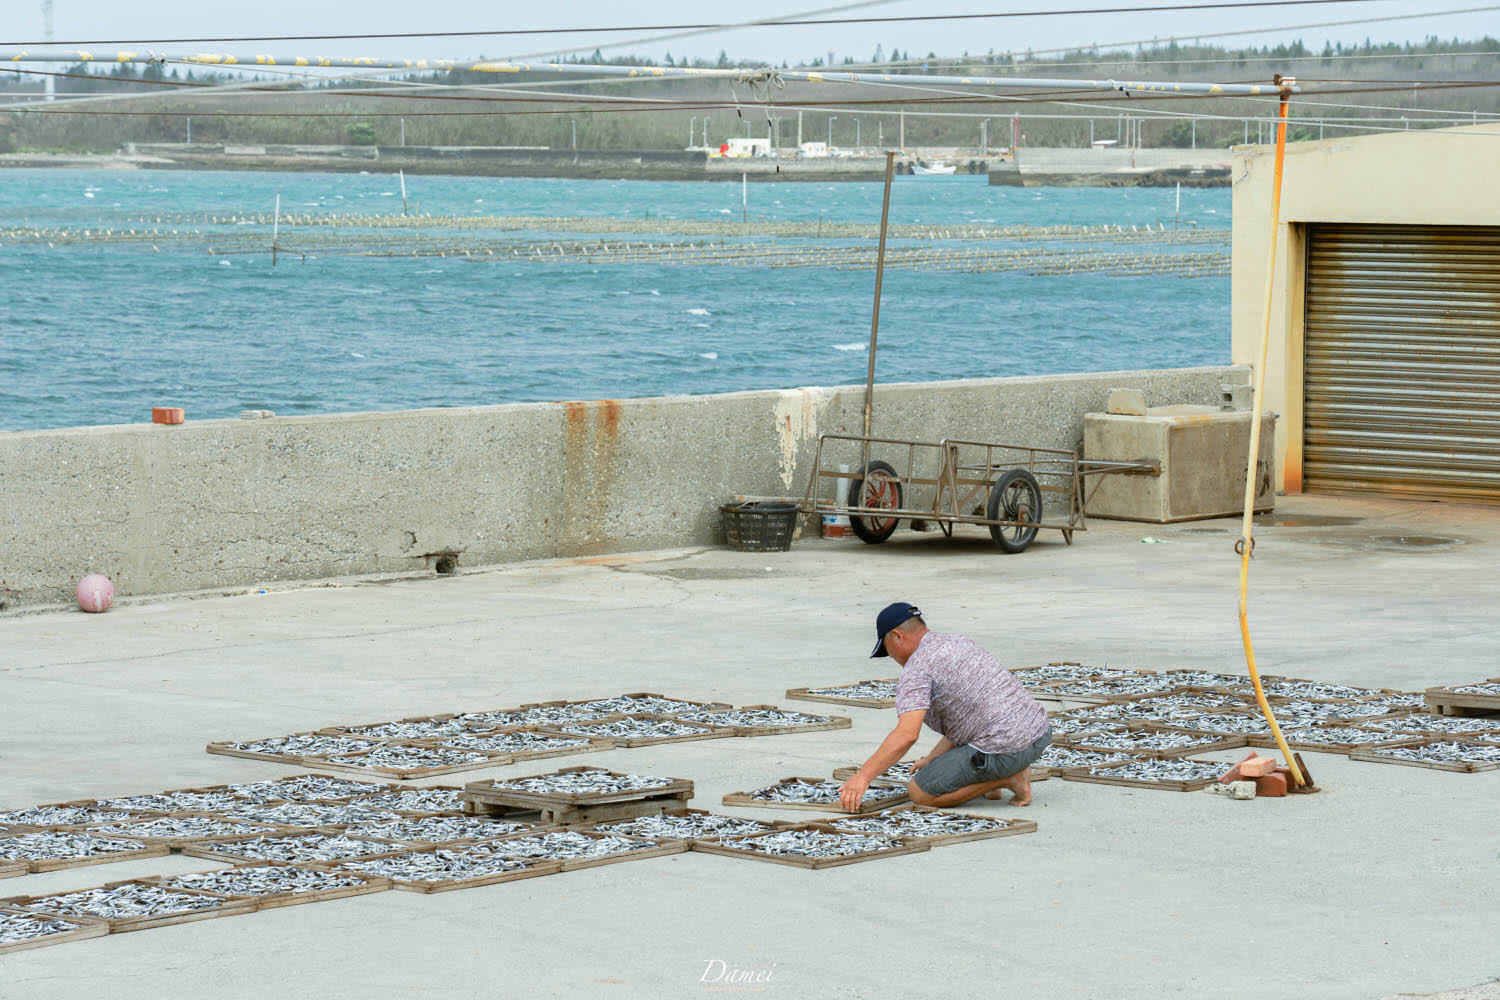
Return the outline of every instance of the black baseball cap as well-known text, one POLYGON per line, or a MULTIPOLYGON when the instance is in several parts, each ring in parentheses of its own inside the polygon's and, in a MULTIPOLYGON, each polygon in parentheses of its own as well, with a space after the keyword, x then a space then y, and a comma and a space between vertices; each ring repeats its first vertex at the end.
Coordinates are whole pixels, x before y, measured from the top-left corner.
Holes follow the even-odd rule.
POLYGON ((921 615, 920 610, 914 605, 903 602, 897 602, 889 605, 878 614, 876 628, 878 638, 870 658, 889 656, 883 645, 884 638, 889 632, 910 619, 921 615))

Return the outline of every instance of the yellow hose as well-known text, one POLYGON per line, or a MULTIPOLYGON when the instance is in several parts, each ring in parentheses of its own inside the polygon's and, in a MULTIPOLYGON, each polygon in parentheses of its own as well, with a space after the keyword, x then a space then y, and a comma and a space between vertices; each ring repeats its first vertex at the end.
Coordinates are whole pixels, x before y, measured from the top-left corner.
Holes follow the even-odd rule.
POLYGON ((1265 319, 1258 360, 1253 373, 1254 380, 1252 414, 1241 539, 1237 546, 1240 552, 1238 617, 1247 666, 1258 704, 1290 772, 1295 788, 1305 787, 1307 783, 1290 750, 1266 698, 1256 664, 1249 627, 1247 591, 1250 561, 1253 548, 1253 524, 1254 502, 1257 491, 1260 436, 1277 256, 1287 120, 1290 90, 1282 88, 1277 127, 1270 230, 1270 247, 1266 278, 1265 319))

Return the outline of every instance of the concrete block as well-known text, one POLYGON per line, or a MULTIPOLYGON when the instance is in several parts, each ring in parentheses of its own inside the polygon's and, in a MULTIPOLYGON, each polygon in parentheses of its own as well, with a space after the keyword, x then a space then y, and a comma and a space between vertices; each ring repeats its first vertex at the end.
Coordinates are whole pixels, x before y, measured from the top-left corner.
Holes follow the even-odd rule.
POLYGON ((185 422, 185 413, 183 408, 169 407, 152 407, 152 422, 158 424, 166 424, 170 425, 181 424, 185 422))
POLYGON ((1138 388, 1121 387, 1111 389, 1106 408, 1108 413, 1120 415, 1135 415, 1142 416, 1147 413, 1147 409, 1144 392, 1138 388))
POLYGON ((1226 784, 1216 784, 1209 786, 1209 790, 1217 794, 1236 800, 1249 800, 1256 797, 1256 784, 1252 781, 1235 780, 1226 784))
MULTIPOLYGON (((1084 457, 1090 460, 1117 461, 1157 460, 1161 473, 1154 475, 1128 473, 1103 475, 1088 502, 1089 516, 1160 523, 1236 515, 1242 510, 1251 416, 1248 411, 1222 411, 1217 406, 1176 405, 1151 407, 1145 416, 1090 412, 1084 420, 1084 457)), ((1275 416, 1268 412, 1262 415, 1255 508, 1258 513, 1274 509, 1273 468, 1275 416)))

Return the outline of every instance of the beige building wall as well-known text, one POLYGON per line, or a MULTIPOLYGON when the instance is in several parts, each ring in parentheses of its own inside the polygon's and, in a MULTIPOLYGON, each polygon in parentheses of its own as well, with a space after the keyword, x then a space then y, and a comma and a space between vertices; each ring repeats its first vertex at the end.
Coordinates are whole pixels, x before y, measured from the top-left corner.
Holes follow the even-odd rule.
MULTIPOLYGON (((1303 366, 1303 284, 1307 223, 1500 225, 1500 126, 1483 125, 1452 130, 1391 133, 1290 144, 1286 150, 1278 243, 1270 316, 1265 406, 1277 412, 1277 476, 1284 492, 1302 491, 1303 366)), ((1237 364, 1256 365, 1266 316, 1266 278, 1269 255, 1274 146, 1238 146, 1233 152, 1232 359, 1237 364)))

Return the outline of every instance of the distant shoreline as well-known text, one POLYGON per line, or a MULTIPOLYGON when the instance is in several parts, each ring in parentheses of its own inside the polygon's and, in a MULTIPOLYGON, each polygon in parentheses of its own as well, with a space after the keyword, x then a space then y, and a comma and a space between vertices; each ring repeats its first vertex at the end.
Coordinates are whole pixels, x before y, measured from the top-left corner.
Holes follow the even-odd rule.
MULTIPOLYGON (((396 147, 175 144, 133 144, 116 153, 60 153, 38 152, 0 154, 0 168, 216 170, 276 172, 364 173, 609 180, 700 181, 877 182, 884 178, 884 164, 880 156, 818 158, 719 158, 697 150, 665 151, 590 150, 489 147, 396 147)), ((1022 149, 1019 166, 1008 158, 938 150, 897 154, 896 171, 910 175, 913 164, 941 162, 954 166, 958 175, 989 175, 990 184, 1033 186, 1228 186, 1227 150, 1140 149, 1127 160, 1120 157, 1129 151, 1022 149)))

